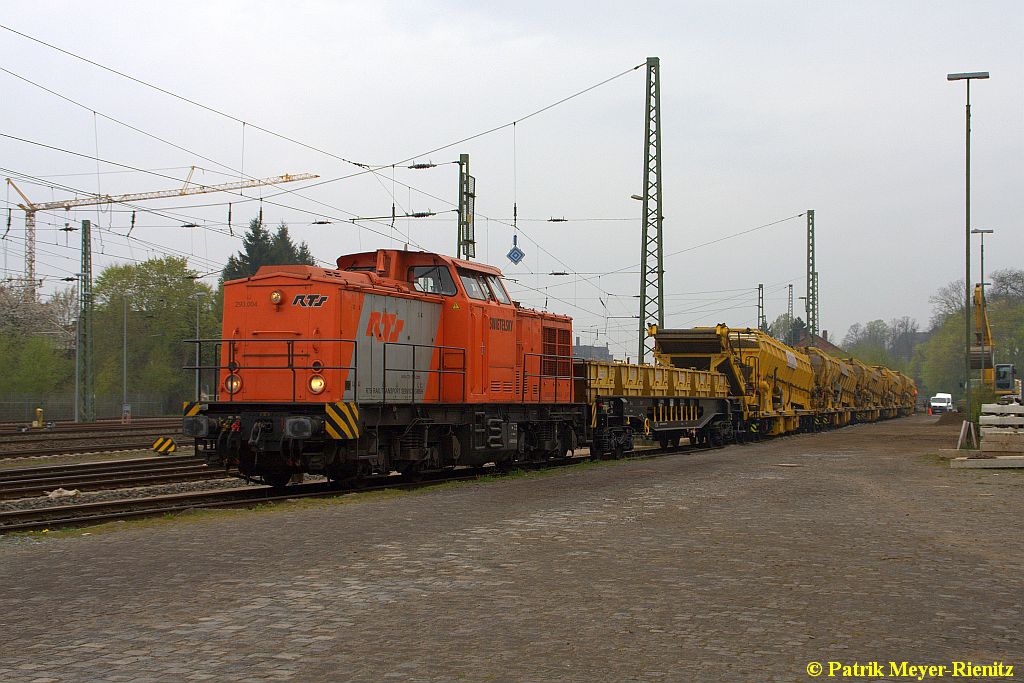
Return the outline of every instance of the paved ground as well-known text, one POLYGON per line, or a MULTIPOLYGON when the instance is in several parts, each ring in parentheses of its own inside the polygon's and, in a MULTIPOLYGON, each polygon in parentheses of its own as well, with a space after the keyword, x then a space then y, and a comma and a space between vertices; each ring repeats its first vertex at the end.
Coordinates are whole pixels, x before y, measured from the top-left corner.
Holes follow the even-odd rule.
POLYGON ((356 504, 192 521, 32 543, 0 538, 0 681, 452 681, 807 681, 808 661, 1005 662, 1024 667, 1024 537, 1020 530, 1024 473, 950 470, 924 455, 950 443, 955 431, 921 417, 711 452, 582 468, 543 477, 514 478, 356 504))

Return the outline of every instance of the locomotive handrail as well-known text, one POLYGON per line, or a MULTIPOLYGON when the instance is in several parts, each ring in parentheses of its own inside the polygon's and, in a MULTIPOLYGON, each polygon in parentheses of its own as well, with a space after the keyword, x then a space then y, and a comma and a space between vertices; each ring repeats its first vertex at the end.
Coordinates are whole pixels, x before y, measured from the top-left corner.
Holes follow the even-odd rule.
POLYGON ((554 402, 558 403, 558 388, 560 380, 570 380, 569 394, 571 399, 572 390, 571 383, 574 378, 573 367, 576 358, 572 356, 567 356, 537 353, 524 353, 522 366, 523 370, 521 386, 521 402, 527 402, 526 393, 527 379, 534 378, 538 379, 538 393, 537 402, 541 401, 544 380, 554 380, 554 402), (536 374, 528 373, 528 362, 529 358, 537 358, 538 369, 541 371, 536 374), (554 374, 544 373, 544 364, 545 360, 551 361, 556 369, 554 374), (564 363, 568 368, 569 375, 561 375, 559 368, 564 363))
POLYGON ((417 403, 416 388, 416 379, 419 374, 440 375, 437 385, 437 401, 441 402, 444 375, 455 374, 461 376, 461 401, 466 401, 466 375, 465 348, 459 347, 440 345, 418 344, 406 342, 385 342, 383 348, 382 386, 381 403, 387 403, 387 372, 412 372, 411 378, 410 403, 417 403), (387 354, 389 347, 412 347, 412 368, 387 368, 387 354), (422 348, 430 349, 432 357, 434 351, 439 351, 438 369, 417 369, 416 364, 417 351, 422 348), (443 355, 444 351, 458 351, 462 357, 462 370, 451 370, 445 369, 443 355))
MULTIPOLYGON (((221 387, 220 372, 225 370, 233 374, 241 370, 286 370, 291 372, 292 396, 293 403, 297 400, 297 371, 310 370, 320 373, 326 371, 349 371, 353 379, 357 373, 358 343, 355 339, 338 338, 288 339, 284 338, 246 339, 195 338, 183 340, 185 343, 198 345, 200 363, 186 364, 182 369, 199 371, 200 377, 204 371, 216 371, 212 400, 220 401, 221 387), (300 350, 298 357, 294 346, 298 344, 313 345, 325 343, 348 344, 352 346, 352 365, 329 365, 322 362, 303 364, 296 364, 296 358, 309 356, 311 352, 300 350), (255 356, 261 358, 285 357, 287 362, 283 365, 242 365, 238 360, 242 346, 249 344, 285 344, 284 353, 266 353, 255 356), (214 345, 214 357, 218 362, 214 364, 206 364, 202 362, 204 345, 214 345), (228 351, 227 364, 222 364, 222 348, 226 343, 228 351)), ((235 402, 235 395, 231 392, 227 392, 227 402, 235 402)))

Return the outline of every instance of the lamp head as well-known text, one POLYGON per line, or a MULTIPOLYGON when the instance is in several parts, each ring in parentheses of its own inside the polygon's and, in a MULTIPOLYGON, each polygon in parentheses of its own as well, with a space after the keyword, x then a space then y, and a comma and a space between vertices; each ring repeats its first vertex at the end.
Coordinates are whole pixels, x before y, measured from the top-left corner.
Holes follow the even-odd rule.
POLYGON ((955 73, 947 74, 947 80, 951 81, 977 79, 989 79, 989 72, 966 72, 964 73, 955 73))

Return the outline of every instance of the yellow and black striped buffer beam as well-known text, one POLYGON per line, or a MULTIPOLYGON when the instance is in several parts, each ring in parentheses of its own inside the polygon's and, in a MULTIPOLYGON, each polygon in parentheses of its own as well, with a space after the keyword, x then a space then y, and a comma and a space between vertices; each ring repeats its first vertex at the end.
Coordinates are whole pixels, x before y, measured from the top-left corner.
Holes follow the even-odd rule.
POLYGON ((200 401, 183 401, 183 415, 186 417, 195 416, 205 407, 200 401))
POLYGON ((169 454, 173 453, 177 450, 177 446, 174 440, 169 437, 159 437, 154 442, 152 446, 153 451, 160 454, 169 454))
POLYGON ((325 404, 325 411, 326 415, 325 428, 329 437, 333 439, 358 439, 360 435, 359 416, 359 410, 356 402, 333 402, 325 404))

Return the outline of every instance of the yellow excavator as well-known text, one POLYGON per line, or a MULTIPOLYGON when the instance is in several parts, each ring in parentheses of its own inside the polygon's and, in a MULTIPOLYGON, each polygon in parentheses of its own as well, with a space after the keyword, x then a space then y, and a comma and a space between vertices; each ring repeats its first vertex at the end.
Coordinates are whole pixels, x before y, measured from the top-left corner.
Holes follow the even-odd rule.
POLYGON ((1020 381, 1016 379, 1016 368, 1011 364, 994 364, 995 352, 982 286, 977 284, 974 293, 975 343, 971 349, 971 371, 981 370, 981 380, 983 385, 993 390, 999 398, 1021 397, 1020 381))

